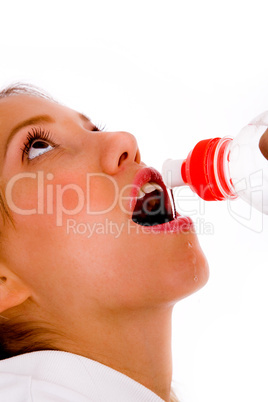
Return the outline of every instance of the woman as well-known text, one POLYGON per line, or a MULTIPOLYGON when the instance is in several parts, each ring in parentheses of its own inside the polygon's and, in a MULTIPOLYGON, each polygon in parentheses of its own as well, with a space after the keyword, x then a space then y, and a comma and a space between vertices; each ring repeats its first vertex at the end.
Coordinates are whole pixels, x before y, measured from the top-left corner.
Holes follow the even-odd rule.
POLYGON ((176 400, 171 394, 172 367, 171 352, 171 314, 176 302, 201 288, 208 279, 207 262, 200 248, 190 219, 176 215, 159 173, 142 163, 135 136, 125 132, 104 132, 97 128, 86 116, 59 104, 36 90, 20 85, 3 90, 0 95, 1 157, 1 202, 2 216, 1 225, 0 308, 1 313, 0 336, 1 341, 0 384, 1 401, 91 401, 167 401, 176 400))

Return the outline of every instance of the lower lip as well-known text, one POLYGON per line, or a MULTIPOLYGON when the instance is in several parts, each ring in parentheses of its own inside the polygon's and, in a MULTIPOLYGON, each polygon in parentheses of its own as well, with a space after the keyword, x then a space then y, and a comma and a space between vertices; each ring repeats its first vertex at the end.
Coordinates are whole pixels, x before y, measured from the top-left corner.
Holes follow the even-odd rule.
POLYGON ((176 217, 171 221, 163 224, 151 226, 142 226, 143 230, 147 232, 160 233, 187 233, 191 231, 194 232, 194 226, 193 222, 189 217, 185 217, 178 214, 176 214, 176 217))

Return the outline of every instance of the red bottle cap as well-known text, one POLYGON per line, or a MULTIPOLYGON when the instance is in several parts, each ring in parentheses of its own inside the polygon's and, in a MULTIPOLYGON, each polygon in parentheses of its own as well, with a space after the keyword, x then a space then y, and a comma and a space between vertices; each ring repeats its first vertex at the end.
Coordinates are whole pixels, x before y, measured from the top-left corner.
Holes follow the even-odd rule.
POLYGON ((226 182, 224 175, 224 169, 222 160, 224 149, 218 153, 217 158, 218 162, 215 166, 215 152, 218 144, 221 138, 214 138, 200 141, 190 153, 182 165, 181 172, 182 177, 185 183, 187 183, 192 189, 195 192, 203 199, 209 201, 226 199, 226 193, 231 195, 230 190, 226 182))

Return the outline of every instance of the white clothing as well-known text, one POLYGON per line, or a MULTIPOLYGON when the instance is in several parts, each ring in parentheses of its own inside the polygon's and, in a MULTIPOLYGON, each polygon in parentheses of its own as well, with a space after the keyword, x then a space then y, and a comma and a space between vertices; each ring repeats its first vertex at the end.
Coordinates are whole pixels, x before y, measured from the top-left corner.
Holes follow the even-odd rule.
POLYGON ((123 374, 93 360, 77 355, 70 353, 58 351, 37 351, 10 358, 0 361, 0 401, 3 402, 139 402, 163 402, 163 400, 147 388, 123 374))

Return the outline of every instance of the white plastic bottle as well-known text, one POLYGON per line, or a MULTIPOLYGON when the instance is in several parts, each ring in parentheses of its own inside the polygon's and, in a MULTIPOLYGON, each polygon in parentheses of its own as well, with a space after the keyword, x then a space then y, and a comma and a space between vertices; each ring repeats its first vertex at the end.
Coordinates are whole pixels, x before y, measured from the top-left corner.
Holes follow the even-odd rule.
POLYGON ((240 197, 252 206, 263 213, 268 215, 268 161, 261 152, 259 146, 259 140, 263 133, 267 130, 268 124, 268 111, 257 117, 246 126, 240 132, 234 139, 230 137, 206 139, 196 144, 196 145, 185 160, 173 160, 169 159, 164 162, 162 173, 165 184, 170 188, 187 185, 204 200, 223 200, 240 197))

